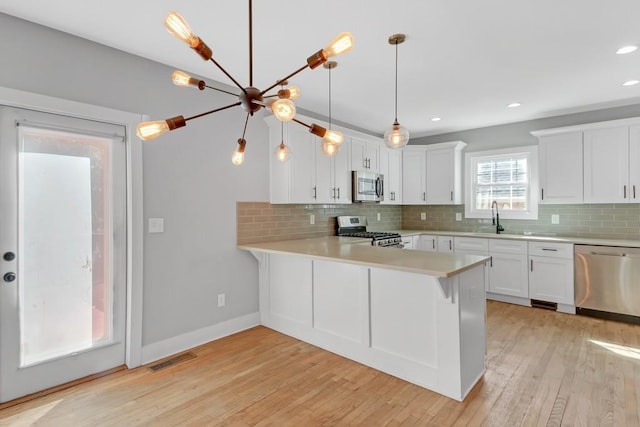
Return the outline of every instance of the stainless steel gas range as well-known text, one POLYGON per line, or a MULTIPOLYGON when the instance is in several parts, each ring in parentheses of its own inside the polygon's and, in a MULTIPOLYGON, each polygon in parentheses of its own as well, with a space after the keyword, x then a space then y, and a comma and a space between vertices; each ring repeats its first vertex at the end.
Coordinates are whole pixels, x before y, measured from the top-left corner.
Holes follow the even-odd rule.
POLYGON ((337 216, 337 235, 344 237, 356 237, 366 239, 371 239, 371 246, 403 248, 401 235, 397 233, 387 232, 379 232, 367 231, 367 218, 364 216, 337 216))

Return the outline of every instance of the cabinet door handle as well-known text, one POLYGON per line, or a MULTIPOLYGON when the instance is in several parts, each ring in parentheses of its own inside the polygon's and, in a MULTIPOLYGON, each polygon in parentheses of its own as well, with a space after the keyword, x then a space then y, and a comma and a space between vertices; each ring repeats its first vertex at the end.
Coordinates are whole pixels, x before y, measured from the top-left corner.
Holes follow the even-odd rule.
POLYGON ((633 197, 635 200, 636 196, 636 185, 633 185, 633 197))
POLYGON ((452 240, 449 240, 449 249, 451 252, 452 248, 452 240))
POLYGON ((531 259, 530 262, 530 271, 533 272, 533 259, 531 259))
POLYGON ((490 267, 493 267, 493 258, 494 257, 490 256, 490 267))
POLYGON ((622 198, 626 199, 627 197, 627 185, 624 185, 623 188, 623 195, 624 197, 622 198))
POLYGON ((425 201, 426 201, 426 192, 423 192, 422 196, 422 200, 425 201))
POLYGON ((334 188, 332 188, 332 199, 336 199, 336 189, 334 188))
POLYGON ((314 186, 313 189, 313 198, 316 199, 317 199, 317 187, 314 186))
POLYGON ((542 187, 541 192, 541 200, 544 200, 544 190, 542 187))
POLYGON ((340 197, 340 189, 338 186, 337 191, 337 198, 339 201, 340 197))
POLYGON ((435 251, 435 240, 436 242, 435 238, 433 239, 432 240, 432 247, 435 251))
POLYGON ((450 194, 450 201, 453 201, 453 191, 451 191, 450 194))

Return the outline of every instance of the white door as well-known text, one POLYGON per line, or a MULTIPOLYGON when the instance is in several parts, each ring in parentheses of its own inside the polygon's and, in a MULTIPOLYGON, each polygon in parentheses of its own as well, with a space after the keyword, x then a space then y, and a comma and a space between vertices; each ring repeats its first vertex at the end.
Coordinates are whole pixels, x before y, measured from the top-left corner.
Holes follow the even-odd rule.
POLYGON ((427 204, 433 205, 454 204, 454 172, 455 154, 453 149, 441 149, 439 150, 431 150, 426 152, 426 200, 427 204))
POLYGON ((584 203, 624 203, 629 201, 629 197, 632 192, 628 187, 629 183, 629 127, 625 126, 620 127, 590 130, 584 132, 584 203))
POLYGON ((126 154, 123 127, 114 125, 9 107, 0 107, 0 274, 0 403, 124 364, 125 358, 126 242, 126 154))
POLYGON ((539 173, 540 191, 539 202, 545 204, 558 204, 583 203, 583 135, 581 131, 539 137, 539 173))
POLYGON ((426 194, 425 190, 426 182, 426 156, 424 151, 412 151, 404 150, 402 162, 403 166, 402 177, 402 196, 404 204, 426 204, 426 194))

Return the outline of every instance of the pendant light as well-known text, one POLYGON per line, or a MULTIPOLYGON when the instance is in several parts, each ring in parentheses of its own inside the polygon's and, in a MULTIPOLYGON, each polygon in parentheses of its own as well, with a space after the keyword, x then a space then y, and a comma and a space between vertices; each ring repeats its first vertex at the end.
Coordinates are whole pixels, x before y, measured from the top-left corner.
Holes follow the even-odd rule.
POLYGON ((288 146, 284 142, 284 120, 281 123, 281 142, 276 148, 275 153, 276 159, 282 162, 288 161, 291 156, 291 152, 288 146))
POLYGON ((397 104, 398 91, 397 87, 398 81, 398 45, 404 42, 406 37, 404 34, 394 34, 388 38, 388 43, 395 46, 395 119, 392 127, 385 132, 384 139, 387 146, 391 148, 401 148, 407 145, 410 136, 409 131, 398 123, 397 104))
POLYGON ((329 157, 333 157, 337 154, 340 145, 343 141, 342 133, 336 131, 332 131, 331 96, 331 70, 337 67, 337 61, 328 61, 323 64, 324 68, 328 70, 329 80, 328 88, 329 87, 328 103, 329 105, 329 128, 326 133, 333 132, 328 136, 324 136, 322 144, 322 150, 325 155, 329 157))
MULTIPOLYGON (((269 91, 306 69, 316 69, 330 58, 350 51, 353 46, 353 39, 351 34, 347 32, 341 33, 330 43, 307 58, 306 64, 262 91, 253 86, 253 15, 252 0, 248 0, 249 28, 249 86, 242 85, 218 63, 211 48, 199 37, 194 34, 184 18, 176 12, 172 12, 165 18, 165 26, 170 33, 190 47, 204 60, 212 63, 238 88, 238 94, 207 85, 203 80, 196 79, 181 71, 173 73, 172 80, 177 86, 197 88, 202 91, 206 88, 231 95, 237 98, 236 102, 198 114, 189 117, 177 116, 167 119, 139 123, 137 127, 137 136, 146 142, 163 134, 186 126, 188 121, 239 106, 246 111, 246 119, 242 138, 238 139, 237 146, 232 158, 233 164, 240 165, 244 160, 244 152, 246 144, 245 136, 248 118, 263 108, 270 108, 279 121, 293 121, 306 127, 315 135, 334 142, 341 141, 341 135, 315 124, 309 125, 295 119, 296 107, 292 100, 298 97, 300 93, 299 89, 293 86, 279 91, 276 95, 268 95, 269 91), (278 97, 273 101, 268 99, 278 97)), ((286 158, 287 149, 283 141, 279 148, 278 158, 286 158)))

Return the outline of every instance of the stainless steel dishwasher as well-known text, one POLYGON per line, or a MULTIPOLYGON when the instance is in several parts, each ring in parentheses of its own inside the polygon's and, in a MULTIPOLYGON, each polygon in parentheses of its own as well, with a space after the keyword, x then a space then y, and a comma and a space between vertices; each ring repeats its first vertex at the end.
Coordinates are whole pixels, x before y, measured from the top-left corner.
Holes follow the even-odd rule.
POLYGON ((640 248, 601 246, 575 245, 575 298, 577 313, 626 321, 634 323, 640 323, 640 248))

